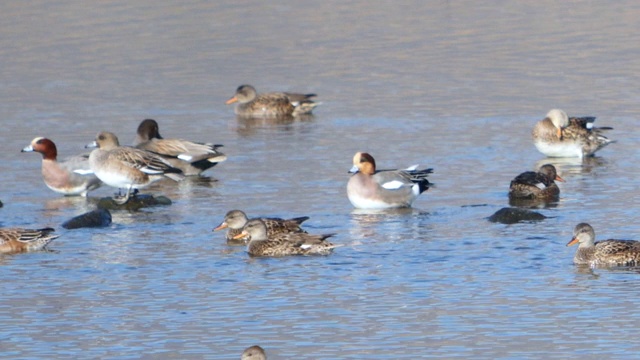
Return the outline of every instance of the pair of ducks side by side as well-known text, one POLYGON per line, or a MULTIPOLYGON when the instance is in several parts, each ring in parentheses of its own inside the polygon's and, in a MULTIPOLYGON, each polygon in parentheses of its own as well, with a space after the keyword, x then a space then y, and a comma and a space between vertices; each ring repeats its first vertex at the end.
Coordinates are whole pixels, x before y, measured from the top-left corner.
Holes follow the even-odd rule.
POLYGON ((299 227, 309 217, 299 217, 290 219, 274 218, 262 218, 248 219, 245 213, 240 210, 233 210, 228 212, 220 225, 212 230, 216 231, 227 228, 228 230, 225 236, 229 245, 247 244, 247 254, 257 257, 277 257, 295 255, 329 255, 337 246, 325 240, 336 234, 325 234, 317 235, 309 234, 299 227))
POLYGON ((226 156, 217 149, 222 146, 208 143, 199 143, 181 139, 165 139, 160 135, 157 121, 147 118, 141 122, 138 128, 134 147, 121 147, 117 138, 113 133, 101 132, 92 145, 100 148, 91 153, 71 157, 61 162, 57 162, 57 149, 52 140, 40 137, 33 139, 30 145, 24 148, 22 152, 36 151, 42 154, 42 174, 44 182, 51 190, 66 195, 76 195, 87 196, 88 192, 97 188, 103 183, 112 186, 127 189, 127 194, 132 189, 142 188, 161 178, 166 173, 168 177, 179 180, 185 175, 197 175, 221 162, 226 160, 226 156))
POLYGON ((273 92, 258 94, 255 88, 250 85, 241 85, 236 90, 234 96, 227 100, 225 104, 230 104, 237 103, 234 109, 236 115, 243 117, 294 117, 302 115, 311 114, 312 110, 319 104, 310 99, 318 95, 315 94, 307 94, 283 92, 273 92))
MULTIPOLYGON (((247 238, 235 238, 242 233, 243 228, 249 220, 246 213, 240 210, 231 210, 225 214, 223 221, 218 226, 213 229, 213 231, 218 231, 224 229, 228 229, 225 235, 228 244, 233 245, 246 245, 248 240, 247 238)), ((281 233, 307 233, 299 226, 305 221, 310 218, 306 216, 287 219, 270 217, 264 217, 258 218, 264 222, 267 229, 267 235, 270 236, 281 233)))

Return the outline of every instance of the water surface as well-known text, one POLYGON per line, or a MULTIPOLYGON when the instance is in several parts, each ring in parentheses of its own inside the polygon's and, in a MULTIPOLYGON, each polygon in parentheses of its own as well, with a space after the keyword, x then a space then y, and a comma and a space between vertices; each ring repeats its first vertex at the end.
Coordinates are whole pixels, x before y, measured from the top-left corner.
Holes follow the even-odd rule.
MULTIPOLYGON (((0 174, 1 226, 54 226, 62 236, 50 245, 51 251, 0 257, 3 298, 0 302, 0 356, 8 358, 238 358, 244 348, 260 343, 273 359, 554 358, 619 358, 640 351, 636 337, 635 290, 640 284, 636 269, 582 269, 572 265, 573 248, 564 248, 576 223, 591 222, 599 237, 638 238, 636 191, 638 56, 640 6, 633 2, 512 2, 492 6, 452 1, 353 2, 325 1, 311 5, 294 2, 180 2, 172 3, 112 1, 88 6, 83 2, 41 2, 11 2, 0 6, 0 84, 2 131, 0 174), (62 156, 78 153, 101 130, 114 131, 125 145, 133 141, 135 128, 144 117, 158 120, 163 136, 222 143, 230 159, 199 177, 176 184, 169 181, 152 186, 148 192, 169 196, 175 203, 132 213, 115 211, 111 228, 65 231, 59 224, 92 208, 92 201, 61 197, 45 188, 39 175, 39 155, 18 153, 37 135, 54 139, 62 156), (242 248, 225 246, 222 234, 210 233, 227 211, 238 207, 252 216, 311 216, 305 227, 313 233, 336 233, 335 242, 345 244, 329 257, 250 259, 242 248), (413 209, 376 213, 353 210, 344 192, 354 152, 370 151, 381 168, 404 167, 417 163, 434 168, 433 187, 416 201, 413 209), (587 161, 545 159, 530 142, 532 124, 556 106, 573 115, 598 115, 598 123, 616 128, 609 135, 618 141, 587 161), (490 223, 485 218, 507 205, 507 184, 516 175, 548 162, 555 163, 564 179, 560 202, 538 210, 549 218, 542 222, 507 225, 490 223), (237 119, 224 103, 242 83, 251 83, 260 91, 278 90, 316 92, 321 103, 314 118, 284 122, 237 119)), ((100 188, 92 197, 109 196, 114 189, 100 188)))

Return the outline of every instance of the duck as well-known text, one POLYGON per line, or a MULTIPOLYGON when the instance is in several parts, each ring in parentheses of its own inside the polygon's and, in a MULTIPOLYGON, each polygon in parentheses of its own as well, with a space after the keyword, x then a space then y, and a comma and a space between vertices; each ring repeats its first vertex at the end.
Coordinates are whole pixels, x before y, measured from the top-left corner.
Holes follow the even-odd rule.
POLYGON ((0 228, 0 253, 9 254, 33 251, 37 251, 42 249, 53 240, 59 237, 59 235, 52 234, 55 230, 52 228, 33 229, 17 228, 0 228))
POLYGON ((545 118, 536 123, 532 132, 533 141, 535 146, 540 152, 549 157, 577 157, 581 158, 592 156, 599 150, 614 142, 601 133, 605 130, 611 130, 611 127, 593 127, 596 117, 573 117, 569 118, 564 110, 556 109, 552 109, 547 114, 545 118))
POLYGON ((377 170, 375 160, 369 153, 357 152, 353 158, 353 166, 349 172, 355 174, 350 177, 347 186, 347 192, 348 198, 354 207, 360 209, 384 209, 410 207, 419 195, 429 189, 433 184, 428 181, 427 176, 433 172, 432 168, 418 170, 416 165, 404 170, 377 170))
POLYGON ((308 94, 281 92, 274 92, 258 94, 256 90, 253 86, 244 84, 238 87, 234 95, 226 101, 227 105, 238 102, 234 110, 236 115, 244 117, 285 117, 311 114, 312 110, 319 104, 310 99, 318 95, 312 93, 308 94))
MULTIPOLYGON (((228 243, 235 244, 240 240, 243 244, 245 243, 244 239, 240 239, 234 240, 234 237, 241 233, 244 226, 249 220, 245 212, 238 210, 232 210, 227 212, 223 221, 212 231, 217 231, 227 228, 226 239, 228 243)), ((267 236, 272 236, 279 233, 302 233, 306 232, 299 226, 310 217, 307 216, 288 219, 276 218, 271 217, 269 218, 262 217, 258 218, 264 222, 267 228, 267 236)))
POLYGON ((241 233, 235 236, 235 240, 247 237, 250 239, 247 245, 247 252, 250 256, 257 257, 279 257, 295 255, 328 255, 338 246, 324 240, 336 234, 330 234, 314 235, 306 233, 278 233, 268 237, 266 224, 261 219, 251 219, 245 225, 241 233))
POLYGON ((120 146, 117 136, 110 132, 103 131, 97 134, 94 142, 85 147, 98 147, 90 153, 89 160, 90 170, 105 184, 113 187, 126 189, 126 194, 122 197, 115 198, 116 203, 122 205, 129 200, 132 189, 139 189, 147 187, 152 183, 166 177, 176 181, 180 181, 185 178, 181 170, 174 167, 162 157, 148 151, 131 147, 120 146))
POLYGON ((241 356, 241 360, 267 360, 266 354, 263 348, 258 345, 254 345, 254 346, 249 347, 244 350, 241 356))
POLYGON ((48 188, 57 193, 67 196, 78 196, 87 197, 89 191, 95 190, 101 186, 102 182, 93 174, 81 175, 74 171, 79 169, 88 170, 89 168, 88 154, 77 155, 69 157, 62 161, 57 161, 57 147, 53 141, 44 137, 37 137, 32 140, 30 144, 22 149, 21 152, 37 152, 42 154, 42 160, 41 171, 44 182, 48 188))
POLYGON ((530 171, 524 172, 514 178, 510 183, 509 194, 509 198, 526 199, 550 199, 559 198, 560 190, 555 181, 565 182, 558 174, 555 167, 551 164, 545 164, 540 167, 538 172, 530 171))
POLYGON ((572 239, 565 246, 571 246, 575 244, 579 244, 573 259, 574 264, 578 265, 601 266, 637 266, 640 262, 640 241, 630 240, 620 240, 612 239, 595 242, 595 232, 592 226, 587 223, 580 223, 575 226, 572 239))
POLYGON ((217 150, 224 145, 217 144, 193 142, 188 140, 178 139, 165 139, 160 135, 157 121, 150 119, 145 119, 139 124, 133 146, 140 149, 152 152, 162 157, 169 162, 172 166, 181 170, 185 176, 191 176, 198 175, 221 162, 227 160, 226 155, 217 150))

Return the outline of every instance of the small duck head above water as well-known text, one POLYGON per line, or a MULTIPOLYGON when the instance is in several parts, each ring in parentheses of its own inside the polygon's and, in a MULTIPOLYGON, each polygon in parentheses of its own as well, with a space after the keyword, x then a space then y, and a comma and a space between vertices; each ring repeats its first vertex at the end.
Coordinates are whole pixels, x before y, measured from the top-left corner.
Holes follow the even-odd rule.
POLYGON ((241 360, 267 360, 266 354, 263 348, 257 345, 254 345, 244 350, 241 356, 241 360))

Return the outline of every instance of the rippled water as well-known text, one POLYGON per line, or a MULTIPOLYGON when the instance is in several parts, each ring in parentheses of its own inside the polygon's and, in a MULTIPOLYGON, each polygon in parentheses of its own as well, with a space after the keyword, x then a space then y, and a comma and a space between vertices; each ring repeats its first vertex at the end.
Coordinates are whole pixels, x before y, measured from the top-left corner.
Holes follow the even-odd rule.
MULTIPOLYGON (((51 251, 1 257, 0 346, 4 358, 238 358, 244 348, 260 343, 273 359, 554 358, 619 358, 640 351, 636 337, 635 290, 640 284, 637 269, 583 269, 571 265, 575 248, 564 247, 576 223, 590 221, 599 237, 638 238, 636 186, 638 172, 637 123, 640 6, 634 2, 512 2, 494 6, 456 2, 319 2, 312 5, 295 2, 104 2, 89 6, 84 2, 51 3, 42 1, 0 4, 0 84, 2 133, 0 173, 1 226, 54 226, 62 236, 50 245, 51 251), (39 155, 18 153, 34 136, 47 136, 56 142, 62 156, 78 153, 101 129, 116 132, 123 143, 130 143, 141 119, 156 118, 164 136, 222 143, 230 159, 196 179, 155 184, 148 192, 170 196, 174 205, 133 212, 114 212, 111 228, 65 231, 60 223, 93 208, 91 200, 59 197, 44 186, 39 175, 39 155), (305 227, 313 233, 337 233, 334 243, 346 244, 329 257, 250 259, 241 247, 229 247, 213 229, 233 207, 255 216, 311 216, 305 227), (433 188, 416 200, 413 209, 376 213, 353 210, 344 193, 353 153, 368 150, 383 169, 418 164, 435 168, 433 188), (599 124, 611 126, 617 142, 586 161, 545 159, 529 141, 532 125, 554 106, 565 109, 571 115, 596 115, 599 124), (566 180, 560 202, 540 211, 549 218, 541 222, 504 225, 487 222, 487 217, 507 205, 507 185, 516 174, 552 161, 566 180), (224 102, 241 83, 251 83, 259 90, 317 92, 322 102, 311 119, 279 123, 236 119, 224 102)), ((103 188, 93 193, 95 197, 111 195, 113 189, 103 188)))

